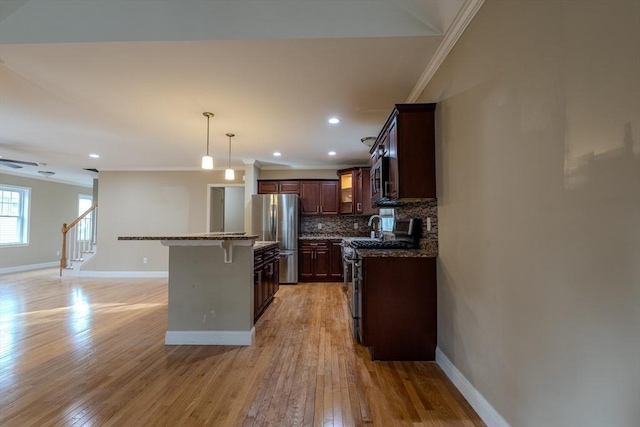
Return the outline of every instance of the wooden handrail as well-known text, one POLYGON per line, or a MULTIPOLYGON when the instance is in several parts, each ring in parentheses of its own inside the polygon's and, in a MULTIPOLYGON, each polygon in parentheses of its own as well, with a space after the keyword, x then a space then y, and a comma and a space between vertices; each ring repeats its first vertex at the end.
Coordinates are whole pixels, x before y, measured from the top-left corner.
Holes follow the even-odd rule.
POLYGON ((68 225, 65 223, 63 224, 61 229, 62 235, 62 247, 60 263, 60 276, 62 276, 62 270, 67 267, 67 259, 66 255, 67 249, 67 233, 76 225, 90 213, 96 209, 98 205, 98 202, 96 202, 77 218, 68 225))
POLYGON ((64 224, 63 225, 63 234, 65 234, 79 222, 84 218, 91 212, 97 208, 98 204, 98 202, 96 202, 82 214, 68 225, 64 224))

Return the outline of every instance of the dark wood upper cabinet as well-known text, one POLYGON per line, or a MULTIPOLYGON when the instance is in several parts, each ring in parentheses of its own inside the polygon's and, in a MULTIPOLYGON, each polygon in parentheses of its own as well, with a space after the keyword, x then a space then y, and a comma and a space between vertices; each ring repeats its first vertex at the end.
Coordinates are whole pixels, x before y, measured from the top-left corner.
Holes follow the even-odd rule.
POLYGON ((388 130, 387 145, 389 161, 388 163, 389 167, 389 178, 387 186, 388 197, 392 199, 397 199, 399 196, 399 191, 398 187, 399 181, 398 156, 398 147, 397 124, 397 114, 396 119, 390 122, 388 130))
POLYGON ((258 180, 258 194, 300 194, 300 182, 296 180, 258 180))
POLYGON ((279 181, 258 181, 258 194, 278 194, 279 192, 279 181))
POLYGON ((372 186, 371 196, 374 203, 382 203, 387 200, 392 201, 421 201, 436 198, 435 159, 435 133, 434 116, 436 104, 396 104, 371 150, 372 169, 379 165, 378 149, 384 147, 384 156, 388 159, 384 163, 387 169, 383 175, 386 179, 377 186, 372 186))
POLYGON ((319 195, 320 189, 317 182, 313 181, 309 181, 307 182, 301 182, 300 188, 301 204, 301 214, 306 215, 320 215, 319 205, 319 201, 320 197, 319 195))
POLYGON ((366 215, 375 213, 375 209, 371 207, 370 198, 370 178, 369 174, 370 168, 363 168, 357 167, 336 171, 338 172, 340 188, 339 197, 339 210, 340 214, 366 215))
POLYGON ((300 181, 301 215, 338 215, 338 180, 325 180, 323 181, 300 181))
POLYGON ((299 195, 300 193, 300 182, 298 181, 280 181, 279 192, 281 194, 295 194, 299 195))
POLYGON ((325 215, 329 214, 332 215, 336 215, 339 213, 338 202, 338 195, 339 185, 337 180, 332 180, 330 181, 320 181, 320 200, 321 214, 325 215))

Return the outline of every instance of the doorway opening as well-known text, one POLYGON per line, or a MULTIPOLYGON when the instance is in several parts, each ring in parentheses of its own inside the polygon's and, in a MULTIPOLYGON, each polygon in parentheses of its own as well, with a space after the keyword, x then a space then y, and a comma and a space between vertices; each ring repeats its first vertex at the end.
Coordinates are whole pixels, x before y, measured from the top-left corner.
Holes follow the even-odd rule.
POLYGON ((244 184, 207 184, 207 217, 206 232, 244 232, 244 217, 245 209, 244 194, 245 188, 244 184))

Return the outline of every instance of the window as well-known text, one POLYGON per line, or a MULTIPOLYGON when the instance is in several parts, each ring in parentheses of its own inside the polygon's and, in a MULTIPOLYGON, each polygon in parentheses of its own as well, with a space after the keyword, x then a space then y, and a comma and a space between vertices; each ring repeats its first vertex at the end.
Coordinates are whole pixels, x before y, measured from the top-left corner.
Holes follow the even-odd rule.
POLYGON ((5 186, 0 186, 0 245, 9 245, 28 244, 29 208, 29 201, 30 189, 21 187, 5 186))
POLYGON ((379 214, 381 217, 381 230, 384 232, 392 232, 394 225, 394 209, 388 208, 390 209, 379 208, 379 214))
MULTIPOLYGON (((88 241, 92 240, 93 224, 93 210, 79 222, 77 226, 77 241, 88 241)), ((78 217, 88 210, 92 205, 92 196, 88 195, 80 194, 78 197, 78 217)))

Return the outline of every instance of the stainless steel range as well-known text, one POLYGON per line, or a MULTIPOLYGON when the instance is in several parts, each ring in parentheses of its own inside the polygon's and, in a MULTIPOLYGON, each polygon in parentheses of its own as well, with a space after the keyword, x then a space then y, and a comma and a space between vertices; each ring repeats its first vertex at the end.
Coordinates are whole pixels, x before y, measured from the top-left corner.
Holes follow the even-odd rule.
POLYGON ((352 336, 358 341, 360 341, 359 330, 359 321, 361 313, 361 296, 359 289, 360 265, 360 260, 354 248, 349 245, 353 242, 343 240, 342 244, 344 288, 347 295, 348 305, 349 310, 352 321, 352 336))

